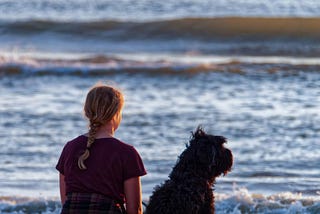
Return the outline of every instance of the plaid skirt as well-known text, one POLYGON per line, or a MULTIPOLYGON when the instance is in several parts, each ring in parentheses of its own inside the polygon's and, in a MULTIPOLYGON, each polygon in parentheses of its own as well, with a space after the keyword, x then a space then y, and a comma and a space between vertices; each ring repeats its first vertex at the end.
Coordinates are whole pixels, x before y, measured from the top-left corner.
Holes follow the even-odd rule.
POLYGON ((69 193, 68 195, 67 193, 67 198, 62 208, 61 214, 121 214, 125 213, 125 211, 123 205, 105 196, 99 194, 91 193, 69 193))

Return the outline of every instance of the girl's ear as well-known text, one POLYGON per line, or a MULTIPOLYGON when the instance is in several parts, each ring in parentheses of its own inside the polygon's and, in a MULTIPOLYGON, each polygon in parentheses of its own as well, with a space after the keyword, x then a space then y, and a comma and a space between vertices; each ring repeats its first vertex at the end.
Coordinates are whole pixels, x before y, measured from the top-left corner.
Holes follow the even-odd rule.
POLYGON ((116 113, 112 119, 112 123, 114 127, 115 131, 119 126, 120 125, 122 118, 122 111, 120 111, 116 113))

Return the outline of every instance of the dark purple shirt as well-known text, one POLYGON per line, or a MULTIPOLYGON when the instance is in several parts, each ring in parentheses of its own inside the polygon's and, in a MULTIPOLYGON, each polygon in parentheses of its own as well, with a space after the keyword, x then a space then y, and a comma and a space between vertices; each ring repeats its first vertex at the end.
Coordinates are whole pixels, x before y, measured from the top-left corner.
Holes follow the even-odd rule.
POLYGON ((116 200, 124 201, 124 181, 130 178, 146 175, 146 171, 140 156, 133 146, 124 143, 114 138, 106 138, 96 139, 90 149, 90 157, 84 162, 87 168, 86 170, 80 170, 78 166, 78 158, 85 151, 87 140, 87 136, 82 135, 66 143, 56 167, 59 172, 65 176, 66 193, 74 192, 87 193, 97 193, 102 194, 116 200))

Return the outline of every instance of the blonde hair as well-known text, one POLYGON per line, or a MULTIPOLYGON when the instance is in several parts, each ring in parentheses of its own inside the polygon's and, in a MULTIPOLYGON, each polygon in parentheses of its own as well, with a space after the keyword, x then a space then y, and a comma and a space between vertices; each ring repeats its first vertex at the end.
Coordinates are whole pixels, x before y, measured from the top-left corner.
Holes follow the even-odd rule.
POLYGON ((98 83, 88 92, 85 103, 84 108, 84 112, 89 121, 89 130, 88 135, 87 146, 85 152, 79 157, 78 162, 78 167, 83 170, 87 169, 84 162, 90 155, 90 148, 94 142, 96 133, 99 128, 113 119, 116 114, 120 112, 123 106, 124 102, 123 94, 118 90, 110 86, 105 85, 100 83, 98 83))

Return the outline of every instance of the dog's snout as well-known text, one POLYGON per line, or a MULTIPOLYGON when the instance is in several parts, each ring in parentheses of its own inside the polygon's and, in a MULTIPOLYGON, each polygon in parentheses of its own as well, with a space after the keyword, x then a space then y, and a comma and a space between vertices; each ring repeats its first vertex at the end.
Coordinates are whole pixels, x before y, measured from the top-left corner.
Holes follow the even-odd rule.
POLYGON ((223 144, 227 142, 227 139, 225 137, 221 136, 214 136, 214 141, 222 145, 223 144))

